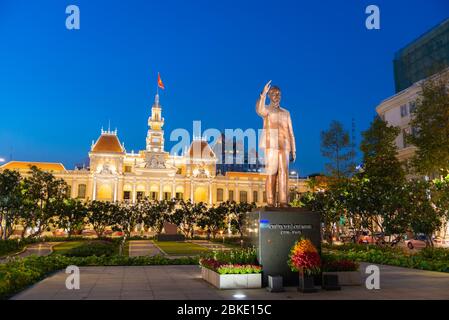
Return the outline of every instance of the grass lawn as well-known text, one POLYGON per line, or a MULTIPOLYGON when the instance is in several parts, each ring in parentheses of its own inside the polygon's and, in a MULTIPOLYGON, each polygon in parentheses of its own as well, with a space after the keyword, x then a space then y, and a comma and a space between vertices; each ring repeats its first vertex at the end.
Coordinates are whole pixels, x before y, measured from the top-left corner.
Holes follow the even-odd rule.
POLYGON ((59 254, 63 255, 67 253, 70 250, 76 247, 78 247, 87 242, 83 241, 65 241, 67 242, 63 242, 54 246, 53 247, 53 254, 59 254))
POLYGON ((157 241, 153 241, 155 245, 159 247, 162 250, 169 255, 194 255, 203 253, 208 251, 208 249, 199 245, 193 243, 187 242, 161 241, 163 242, 157 241))

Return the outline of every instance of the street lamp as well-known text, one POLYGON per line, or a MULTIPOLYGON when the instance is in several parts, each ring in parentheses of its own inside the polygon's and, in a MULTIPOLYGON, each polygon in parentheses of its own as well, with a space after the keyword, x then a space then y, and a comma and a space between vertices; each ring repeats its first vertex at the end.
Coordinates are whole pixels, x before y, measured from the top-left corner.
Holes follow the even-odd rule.
POLYGON ((4 158, 0 158, 0 163, 2 163, 6 161, 4 158))

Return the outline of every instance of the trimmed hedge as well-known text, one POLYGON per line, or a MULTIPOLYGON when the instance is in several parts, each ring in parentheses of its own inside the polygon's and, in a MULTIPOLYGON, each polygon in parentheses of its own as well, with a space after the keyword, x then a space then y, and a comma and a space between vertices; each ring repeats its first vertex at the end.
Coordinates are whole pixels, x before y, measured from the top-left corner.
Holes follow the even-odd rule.
POLYGON ((136 257, 114 256, 109 257, 105 256, 99 257, 95 256, 83 257, 68 257, 61 255, 51 255, 49 256, 39 257, 33 256, 22 259, 14 259, 4 264, 0 264, 0 299, 6 299, 44 278, 51 273, 65 268, 70 265, 83 266, 138 266, 161 265, 196 265, 199 263, 198 258, 187 258, 169 259, 159 255, 150 257, 148 256, 136 257))
POLYGON ((373 245, 361 245, 345 244, 347 245, 337 246, 323 245, 323 251, 338 259, 389 265, 401 267, 425 270, 443 272, 449 273, 449 250, 442 248, 426 248, 414 254, 408 254, 400 248, 375 246, 373 245))
POLYGON ((38 239, 31 239, 25 238, 27 239, 20 240, 16 239, 0 240, 0 257, 2 257, 10 255, 21 251, 27 245, 40 242, 40 240, 38 239))

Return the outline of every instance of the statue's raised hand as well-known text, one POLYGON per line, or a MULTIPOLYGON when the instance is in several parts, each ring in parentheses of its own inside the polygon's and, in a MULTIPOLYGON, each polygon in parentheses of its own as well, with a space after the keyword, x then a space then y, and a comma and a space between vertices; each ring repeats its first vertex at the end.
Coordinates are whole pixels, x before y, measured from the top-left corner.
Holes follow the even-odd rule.
POLYGON ((263 90, 261 94, 261 95, 265 97, 270 89, 271 88, 271 84, 272 80, 268 81, 266 85, 265 85, 263 90))

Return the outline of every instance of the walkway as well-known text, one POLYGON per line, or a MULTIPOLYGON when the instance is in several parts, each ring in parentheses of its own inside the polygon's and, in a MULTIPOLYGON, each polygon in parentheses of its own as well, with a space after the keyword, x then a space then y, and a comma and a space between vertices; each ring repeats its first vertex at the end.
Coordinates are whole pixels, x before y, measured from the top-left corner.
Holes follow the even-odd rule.
POLYGON ((24 251, 18 254, 7 257, 0 259, 0 263, 5 263, 8 259, 17 257, 20 258, 24 258, 32 255, 41 256, 46 256, 51 254, 52 252, 52 247, 58 243, 59 242, 41 242, 43 243, 39 243, 28 245, 24 251))
MULTIPOLYGON (((111 300, 122 299, 157 299, 188 300, 192 299, 203 300, 208 300, 234 299, 233 295, 238 293, 246 295, 245 299, 263 300, 320 299, 343 299, 347 300, 364 299, 449 299, 449 274, 409 269, 387 266, 380 266, 381 273, 380 278, 381 290, 367 290, 365 286, 349 287, 343 287, 341 291, 325 291, 321 290, 312 294, 302 294, 293 287, 288 287, 284 293, 268 293, 266 289, 236 290, 218 290, 201 279, 201 273, 198 266, 148 266, 142 267, 124 266, 122 267, 81 267, 81 290, 66 290, 65 285, 66 275, 63 270, 55 274, 17 295, 12 299, 73 299, 77 300, 86 299, 98 300, 103 299, 111 300)), ((365 270, 366 264, 362 264, 362 270, 365 270)))
POLYGON ((162 254, 158 248, 149 240, 132 240, 130 241, 129 242, 129 255, 130 257, 143 256, 152 256, 162 254))

